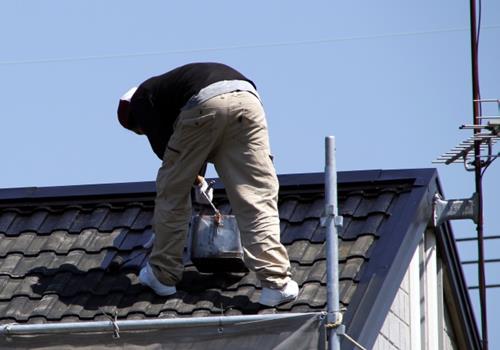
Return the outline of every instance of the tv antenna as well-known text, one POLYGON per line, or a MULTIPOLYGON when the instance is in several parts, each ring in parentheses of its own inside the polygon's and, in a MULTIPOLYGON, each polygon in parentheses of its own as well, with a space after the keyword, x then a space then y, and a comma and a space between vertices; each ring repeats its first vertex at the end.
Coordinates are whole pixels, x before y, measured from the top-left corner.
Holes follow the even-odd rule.
MULTIPOLYGON (((460 126, 459 129, 470 129, 474 131, 473 135, 459 144, 448 152, 436 159, 433 163, 439 163, 448 165, 454 163, 463 163, 466 171, 474 171, 477 167, 481 169, 483 173, 492 162, 500 156, 500 152, 494 154, 494 145, 500 138, 500 116, 478 116, 479 124, 475 124, 469 125, 465 124, 460 126), (479 149, 479 160, 475 151, 477 146, 479 149)), ((498 100, 478 100, 479 103, 494 102, 498 103, 500 111, 500 99, 498 100)))
POLYGON ((475 192, 470 199, 455 199, 446 201, 441 198, 435 198, 434 207, 435 224, 439 224, 446 220, 461 219, 468 218, 473 220, 476 225, 477 236, 456 239, 456 242, 477 241, 478 251, 478 260, 465 261, 461 264, 478 264, 479 285, 469 287, 469 289, 479 289, 479 294, 481 314, 482 348, 488 350, 486 292, 486 288, 500 288, 500 285, 486 285, 485 263, 499 263, 500 259, 492 259, 486 260, 484 256, 484 239, 500 239, 500 236, 484 236, 483 229, 483 204, 482 179, 487 168, 500 156, 500 152, 495 152, 495 144, 500 138, 500 99, 478 99, 473 102, 480 107, 473 109, 480 112, 482 104, 489 103, 497 103, 499 116, 487 116, 475 115, 474 124, 462 124, 459 129, 473 131, 473 135, 436 159, 433 163, 448 164, 458 164, 462 163, 467 171, 475 172, 475 192))

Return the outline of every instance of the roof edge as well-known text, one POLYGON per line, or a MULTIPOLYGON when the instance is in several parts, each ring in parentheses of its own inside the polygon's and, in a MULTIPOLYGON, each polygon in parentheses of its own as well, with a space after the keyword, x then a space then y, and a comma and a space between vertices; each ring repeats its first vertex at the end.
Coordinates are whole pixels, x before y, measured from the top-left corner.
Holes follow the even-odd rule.
POLYGON ((384 233, 380 238, 380 242, 375 248, 370 258, 371 261, 367 269, 362 271, 360 277, 360 283, 350 303, 353 307, 348 307, 344 320, 347 327, 347 332, 355 339, 368 348, 372 348, 381 328, 416 248, 432 216, 432 199, 435 193, 439 191, 438 186, 438 175, 436 169, 418 169, 413 173, 414 177, 413 188, 403 209, 402 216, 397 218, 398 222, 390 226, 391 230, 384 233), (387 245, 392 247, 395 249, 387 249, 387 245), (392 243, 385 244, 381 241, 392 243))
MULTIPOLYGON (((0 188, 0 201, 12 202, 40 200, 47 199, 59 199, 101 197, 127 196, 136 197, 155 194, 156 190, 154 181, 112 183, 57 186, 35 187, 0 188)), ((339 184, 346 183, 371 183, 388 181, 427 178, 437 171, 433 168, 421 168, 419 169, 379 170, 339 171, 337 178, 339 184)), ((278 175, 280 187, 285 188, 291 188, 299 186, 320 186, 324 185, 324 172, 316 172, 314 173, 306 173, 286 174, 278 175)), ((216 180, 215 189, 224 189, 223 184, 217 178, 213 178, 216 180)))

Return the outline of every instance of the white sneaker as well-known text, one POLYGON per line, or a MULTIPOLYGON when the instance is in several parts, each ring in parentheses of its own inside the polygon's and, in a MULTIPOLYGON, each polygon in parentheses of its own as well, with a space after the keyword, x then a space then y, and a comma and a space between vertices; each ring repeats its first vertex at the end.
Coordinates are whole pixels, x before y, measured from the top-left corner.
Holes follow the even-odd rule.
POLYGON ((176 293, 176 286, 170 286, 162 284, 155 276, 149 263, 147 263, 141 270, 139 276, 139 280, 142 285, 150 287, 157 295, 164 296, 168 296, 176 293))
POLYGON ((294 280, 290 280, 282 289, 263 288, 260 298, 259 303, 263 305, 273 307, 283 303, 295 300, 297 298, 299 290, 298 285, 294 280))

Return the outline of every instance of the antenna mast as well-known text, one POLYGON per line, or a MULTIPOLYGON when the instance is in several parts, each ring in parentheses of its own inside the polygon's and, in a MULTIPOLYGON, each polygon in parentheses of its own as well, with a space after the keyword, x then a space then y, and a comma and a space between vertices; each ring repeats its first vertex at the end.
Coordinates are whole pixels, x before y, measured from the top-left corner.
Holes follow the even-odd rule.
MULTIPOLYGON (((481 140, 474 140, 474 162, 475 184, 475 191, 477 195, 477 207, 478 219, 476 227, 478 242, 478 266, 479 292, 481 315, 481 329, 483 350, 488 350, 487 304, 484 253, 483 213, 482 169, 481 150, 481 140)), ((479 86, 478 51, 478 38, 476 18, 476 0, 470 0, 470 23, 472 77, 473 109, 473 125, 479 125, 481 122, 479 118, 481 114, 481 100, 479 86)), ((481 132, 481 129, 474 128, 474 136, 481 132)))
MULTIPOLYGON (((483 214, 483 197, 482 178, 486 170, 493 161, 499 157, 500 153, 493 154, 493 146, 500 138, 500 116, 482 116, 482 103, 497 103, 500 111, 500 99, 481 99, 479 79, 478 56, 479 28, 476 18, 476 0, 470 0, 470 40, 471 49, 473 120, 472 125, 462 125, 459 129, 473 129, 473 136, 462 142, 457 146, 437 159, 434 163, 442 163, 447 164, 463 162, 466 170, 475 173, 475 192, 472 199, 462 202, 472 206, 473 215, 476 228, 477 236, 467 240, 477 240, 478 258, 478 283, 481 319, 482 349, 488 350, 487 304, 485 263, 490 261, 485 261, 484 247, 483 214)), ((500 236, 489 236, 485 239, 500 239, 500 236)), ((465 213, 461 213, 462 218, 466 217, 465 213)))

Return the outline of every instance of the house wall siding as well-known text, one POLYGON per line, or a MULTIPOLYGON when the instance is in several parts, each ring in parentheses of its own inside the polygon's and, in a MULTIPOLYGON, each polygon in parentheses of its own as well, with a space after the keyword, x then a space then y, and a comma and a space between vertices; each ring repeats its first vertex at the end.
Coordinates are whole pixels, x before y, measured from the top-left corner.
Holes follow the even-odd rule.
POLYGON ((396 296, 373 348, 375 350, 397 350, 410 349, 411 344, 410 343, 410 294, 409 271, 407 271, 399 288, 396 296))
POLYGON ((440 261, 437 256, 435 238, 432 232, 428 232, 416 251, 405 275, 375 343, 373 349, 378 350, 410 350, 433 349, 452 350, 459 349, 450 314, 450 310, 442 295, 442 275, 440 261))

